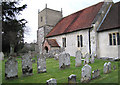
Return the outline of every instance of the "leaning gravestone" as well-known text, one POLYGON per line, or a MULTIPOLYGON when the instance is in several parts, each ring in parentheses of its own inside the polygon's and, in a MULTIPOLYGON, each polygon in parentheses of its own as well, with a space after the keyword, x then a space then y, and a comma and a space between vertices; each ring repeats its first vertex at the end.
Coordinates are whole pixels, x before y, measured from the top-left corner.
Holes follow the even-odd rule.
POLYGON ((10 79, 18 77, 18 63, 15 59, 14 57, 10 57, 5 63, 5 79, 10 79))
POLYGON ((75 64, 76 68, 77 67, 81 66, 81 59, 82 55, 81 51, 77 51, 76 53, 75 64))
POLYGON ((46 72, 46 60, 43 54, 39 54, 41 55, 37 56, 37 65, 38 73, 42 73, 46 72))
POLYGON ((82 69, 81 78, 81 82, 85 82, 86 83, 90 81, 91 79, 91 71, 92 69, 90 65, 86 64, 82 69))
POLYGON ((76 83, 76 75, 72 74, 68 77, 68 81, 69 85, 71 83, 76 83))
POLYGON ((108 73, 108 66, 106 62, 104 65, 103 73, 104 71, 105 74, 108 73))
POLYGON ((50 78, 52 79, 50 79, 46 81, 47 83, 47 85, 57 85, 57 83, 56 79, 50 78))
POLYGON ((22 70, 23 76, 25 76, 32 75, 33 71, 32 64, 32 60, 30 55, 28 54, 24 54, 26 55, 22 56, 22 70))

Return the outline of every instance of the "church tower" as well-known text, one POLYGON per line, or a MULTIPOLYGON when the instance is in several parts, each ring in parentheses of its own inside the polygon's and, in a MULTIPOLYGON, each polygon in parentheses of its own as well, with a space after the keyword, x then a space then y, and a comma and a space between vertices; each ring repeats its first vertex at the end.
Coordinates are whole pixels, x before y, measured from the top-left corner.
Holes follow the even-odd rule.
POLYGON ((48 8, 47 7, 47 3, 45 9, 41 10, 43 11, 38 12, 38 25, 37 36, 37 40, 38 50, 37 48, 38 52, 42 53, 43 47, 42 49, 42 45, 44 41, 46 36, 51 30, 58 22, 58 21, 62 19, 62 10, 60 11, 55 10, 48 8))

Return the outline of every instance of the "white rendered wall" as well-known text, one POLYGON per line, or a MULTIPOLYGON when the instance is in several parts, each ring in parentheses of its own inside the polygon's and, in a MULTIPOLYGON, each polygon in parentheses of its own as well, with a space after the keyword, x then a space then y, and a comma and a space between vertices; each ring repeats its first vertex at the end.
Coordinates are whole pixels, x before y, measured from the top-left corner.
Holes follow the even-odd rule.
POLYGON ((84 30, 79 31, 66 34, 52 37, 48 38, 51 39, 56 39, 56 40, 61 48, 62 46, 62 38, 66 37, 66 45, 65 52, 70 54, 70 56, 75 56, 75 52, 78 50, 81 50, 82 54, 83 52, 83 57, 87 51, 88 53, 89 51, 89 42, 88 31, 89 33, 88 29, 84 30), (77 35, 82 35, 83 37, 83 47, 78 47, 77 44, 77 35))
MULTIPOLYGON (((117 45, 109 45, 109 33, 114 33, 118 32, 118 29, 113 29, 115 30, 111 30, 100 32, 98 34, 98 38, 99 42, 98 40, 99 44, 98 47, 99 45, 98 50, 98 56, 101 57, 115 57, 113 58, 118 57, 118 52, 119 54, 118 48, 120 48, 120 44, 119 46, 117 45)), ((119 55, 119 57, 120 57, 120 56, 119 55)))

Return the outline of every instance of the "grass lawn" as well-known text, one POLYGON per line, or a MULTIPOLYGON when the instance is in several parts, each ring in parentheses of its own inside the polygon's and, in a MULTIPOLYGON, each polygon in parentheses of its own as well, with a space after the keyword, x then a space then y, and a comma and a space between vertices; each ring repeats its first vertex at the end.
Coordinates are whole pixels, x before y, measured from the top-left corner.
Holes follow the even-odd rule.
MULTIPOLYGON (((2 63, 2 83, 46 83, 46 79, 47 80, 51 78, 55 78, 57 81, 57 83, 68 83, 68 76, 72 74, 75 74, 77 77, 77 82, 80 83, 81 75, 81 70, 83 66, 79 67, 75 67, 75 58, 73 57, 71 57, 71 64, 70 68, 69 68, 62 70, 59 69, 59 61, 57 60, 55 60, 52 58, 46 60, 47 73, 39 73, 38 75, 37 70, 37 60, 36 63, 33 64, 33 74, 32 76, 24 77, 23 78, 22 74, 21 59, 17 59, 18 63, 18 78, 16 79, 9 80, 5 80, 5 75, 4 77, 5 71, 5 64, 6 58, 2 63)), ((112 66, 112 72, 108 74, 103 74, 103 66, 105 62, 110 62, 108 61, 107 61, 95 59, 95 63, 92 64, 88 64, 92 67, 92 71, 98 69, 100 69, 100 77, 96 79, 90 81, 90 83, 118 83, 118 61, 116 62, 112 61, 114 62, 111 62, 112 66), (113 70, 113 65, 116 65, 117 67, 117 69, 115 70, 113 70)))

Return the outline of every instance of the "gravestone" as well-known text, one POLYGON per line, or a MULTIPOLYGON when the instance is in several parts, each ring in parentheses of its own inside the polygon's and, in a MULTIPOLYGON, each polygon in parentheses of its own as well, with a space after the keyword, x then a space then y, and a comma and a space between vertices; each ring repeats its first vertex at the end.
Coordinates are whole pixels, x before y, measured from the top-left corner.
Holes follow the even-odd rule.
POLYGON ((94 59, 95 55, 93 52, 91 55, 91 61, 90 59, 91 63, 94 63, 94 59))
POLYGON ((14 57, 10 57, 5 63, 5 79, 10 79, 19 77, 18 76, 18 63, 15 59, 14 57))
POLYGON ((54 57, 55 60, 58 60, 59 59, 59 55, 61 54, 55 54, 54 57))
POLYGON ((64 59, 65 55, 66 54, 61 53, 59 57, 59 67, 60 69, 64 69, 65 67, 64 59))
POLYGON ((106 62, 104 65, 103 73, 104 71, 105 74, 108 73, 108 66, 106 62))
POLYGON ((68 83, 76 83, 76 75, 72 74, 68 77, 68 83))
POLYGON ((87 52, 85 55, 84 65, 89 63, 89 60, 90 56, 87 52))
POLYGON ((92 71, 92 79, 94 79, 100 76, 100 70, 97 69, 97 70, 92 71))
POLYGON ((116 68, 116 65, 113 65, 113 70, 117 69, 116 68))
POLYGON ((111 72, 111 62, 108 62, 107 66, 108 64, 108 72, 111 72))
POLYGON ((57 83, 56 79, 50 78, 52 79, 50 79, 46 81, 47 83, 47 85, 57 85, 57 83))
POLYGON ((91 79, 91 71, 92 69, 90 65, 86 64, 87 65, 83 66, 81 76, 81 82, 85 82, 86 83, 90 81, 91 79))
POLYGON ((66 67, 70 67, 70 55, 67 53, 64 52, 60 54, 59 57, 59 68, 61 69, 65 69, 66 67))
POLYGON ((4 53, 2 52, 0 52, 0 60, 4 60, 4 53))
POLYGON ((70 67, 70 54, 69 53, 65 53, 66 56, 64 57, 65 59, 64 58, 65 61, 64 62, 66 67, 70 67))
POLYGON ((49 52, 49 58, 53 58, 54 56, 54 52, 55 51, 51 50, 49 52))
POLYGON ((46 72, 46 60, 43 54, 39 54, 41 55, 37 56, 37 67, 38 73, 42 73, 46 72))
POLYGON ((34 60, 36 59, 32 60, 33 63, 37 62, 34 60))
POLYGON ((27 76, 32 75, 33 71, 32 64, 32 56, 31 58, 30 54, 24 54, 26 55, 22 56, 22 70, 23 76, 27 76))
POLYGON ((81 59, 82 55, 81 51, 77 51, 76 54, 75 62, 75 66, 78 67, 82 65, 81 63, 82 63, 81 59))

